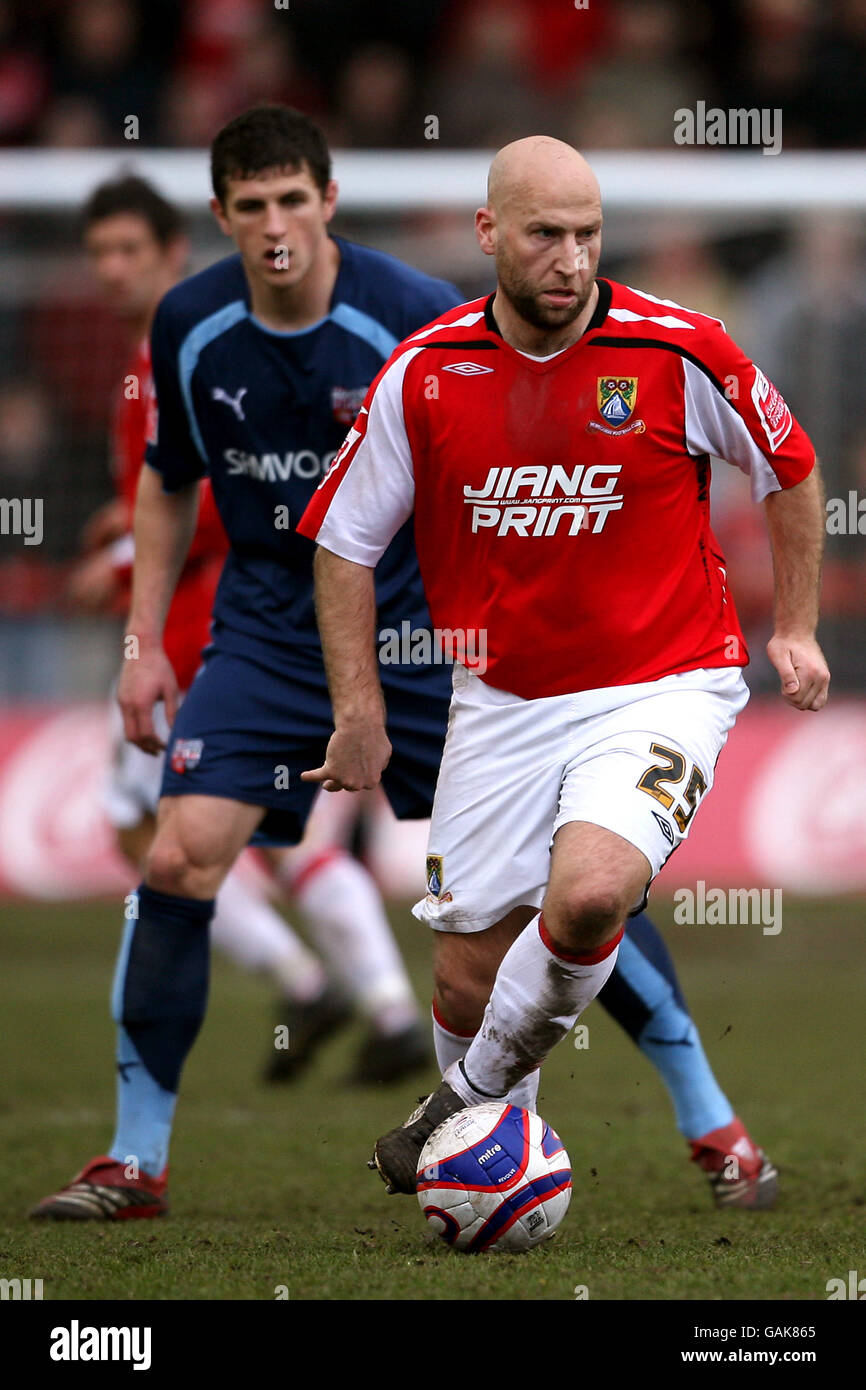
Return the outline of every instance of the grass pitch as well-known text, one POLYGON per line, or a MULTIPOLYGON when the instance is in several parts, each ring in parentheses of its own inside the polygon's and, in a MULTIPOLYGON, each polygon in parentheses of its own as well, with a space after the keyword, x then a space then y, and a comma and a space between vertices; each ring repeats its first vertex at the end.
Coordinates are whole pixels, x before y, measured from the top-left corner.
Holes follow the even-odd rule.
MULTIPOLYGON (((568 1038, 545 1066, 539 1110, 560 1132, 572 1159, 575 1194, 556 1241, 526 1256, 459 1256, 429 1237, 414 1199, 389 1196, 365 1166, 375 1135, 403 1118, 430 1077, 387 1089, 352 1089, 342 1082, 361 1034, 357 1025, 330 1042, 301 1081, 284 1089, 266 1088, 257 1079, 274 1031, 268 991, 217 958, 208 1017, 184 1076, 172 1154, 169 1217, 117 1225, 39 1225, 25 1221, 26 1210, 109 1144, 113 1117, 113 1032, 107 1002, 120 923, 116 905, 0 905, 0 1013, 4 1019, 4 1073, 0 1141, 5 1176, 0 1203, 0 1277, 42 1278, 45 1299, 290 1300, 572 1300, 581 1286, 591 1299, 826 1299, 826 1280, 866 1268, 862 1066, 864 1047, 863 979, 866 956, 863 900, 794 902, 786 899, 783 931, 772 938, 756 927, 673 927, 669 902, 651 904, 680 968, 682 983, 718 1077, 750 1129, 782 1169, 783 1197, 774 1213, 715 1212, 704 1177, 689 1164, 660 1078, 596 1004, 588 1012, 589 1048, 577 1052, 568 1038)), ((392 916, 422 1000, 430 996, 427 931, 397 908, 392 916)))

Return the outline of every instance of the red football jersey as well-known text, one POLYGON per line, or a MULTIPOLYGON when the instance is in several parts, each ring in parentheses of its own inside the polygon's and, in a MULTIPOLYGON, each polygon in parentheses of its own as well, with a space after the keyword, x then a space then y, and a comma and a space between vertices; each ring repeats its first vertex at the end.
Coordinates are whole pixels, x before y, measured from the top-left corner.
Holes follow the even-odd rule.
POLYGON ((371 387, 364 408, 296 529, 344 558, 372 567, 413 508, 417 551, 432 618, 457 657, 486 641, 485 682, 526 699, 645 681, 696 668, 746 665, 748 655, 709 518, 710 456, 722 458, 751 474, 754 500, 802 481, 814 466, 815 450, 777 391, 713 318, 602 279, 596 311, 579 341, 547 360, 528 357, 503 341, 492 314, 492 296, 451 311, 398 346, 371 387))
MULTIPOLYGON (((181 691, 188 689, 200 663, 200 653, 209 640, 211 614, 216 587, 228 547, 228 540, 214 501, 210 481, 204 478, 201 483, 198 523, 167 617, 164 638, 165 649, 175 671, 181 691)), ((127 507, 131 530, 139 477, 148 437, 153 437, 156 405, 152 379, 149 344, 146 338, 139 346, 131 362, 119 393, 113 419, 113 471, 118 494, 127 507)), ((128 585, 133 561, 132 534, 116 545, 118 568, 124 572, 128 585)))

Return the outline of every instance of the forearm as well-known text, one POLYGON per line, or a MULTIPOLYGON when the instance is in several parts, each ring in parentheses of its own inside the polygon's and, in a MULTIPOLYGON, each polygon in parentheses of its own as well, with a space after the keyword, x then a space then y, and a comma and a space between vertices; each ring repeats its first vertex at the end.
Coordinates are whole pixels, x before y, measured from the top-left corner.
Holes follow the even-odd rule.
POLYGON ((773 559, 775 590, 775 630, 777 634, 813 636, 817 628, 821 569, 825 533, 824 492, 820 471, 817 462, 811 474, 793 488, 771 494, 764 500, 773 559))
POLYGON ((375 641, 376 606, 373 570, 342 558, 320 546, 316 553, 314 570, 315 576, 316 610, 336 728, 343 728, 374 724, 385 725, 384 701, 379 677, 375 641))
POLYGON ((127 629, 144 642, 160 642, 167 612, 195 530, 199 500, 199 486, 197 482, 177 492, 168 494, 163 491, 159 474, 146 465, 142 469, 137 496, 134 524, 135 552, 131 606, 127 629))

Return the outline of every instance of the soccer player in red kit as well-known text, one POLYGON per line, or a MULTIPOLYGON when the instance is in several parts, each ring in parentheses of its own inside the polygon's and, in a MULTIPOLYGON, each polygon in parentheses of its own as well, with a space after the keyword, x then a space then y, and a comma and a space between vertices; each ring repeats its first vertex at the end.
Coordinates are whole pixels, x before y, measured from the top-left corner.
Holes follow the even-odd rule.
MULTIPOLYGON (((129 606, 134 555, 132 519, 147 439, 153 435, 154 398, 148 333, 156 304, 182 275, 190 251, 179 213, 149 183, 135 176, 121 176, 94 189, 83 211, 85 249, 106 305, 127 327, 132 352, 116 392, 111 425, 111 462, 117 496, 93 515, 84 533, 85 553, 70 578, 70 597, 83 610, 127 612, 129 606)), ((280 1015, 291 1015, 295 1045, 290 1053, 275 1053, 268 1065, 282 1067, 287 1075, 298 1063, 304 1026, 315 1035, 347 1016, 345 1001, 336 999, 320 962, 261 893, 239 875, 232 875, 224 886, 214 927, 214 941, 240 966, 269 976, 281 998, 280 1015)), ((165 631, 165 644, 181 693, 189 689, 208 641, 214 597, 228 544, 208 480, 202 480, 196 531, 171 604, 165 631)), ((103 793, 104 809, 123 855, 138 870, 152 841, 162 774, 162 758, 147 754, 125 739, 117 701, 111 700, 112 758, 103 793)), ((169 731, 162 705, 155 713, 165 741, 169 731)))
MULTIPOLYGON (((132 351, 117 389, 111 421, 111 463, 117 497, 93 515, 83 538, 88 554, 77 564, 70 581, 70 595, 81 608, 128 610, 133 559, 132 515, 147 440, 153 429, 154 402, 148 333, 156 303, 181 276, 190 250, 177 211, 145 181, 127 175, 95 189, 84 210, 84 240, 90 264, 106 304, 127 326, 132 351)), ((207 643, 214 595, 228 543, 207 482, 202 483, 198 520, 188 560, 180 577, 167 624, 166 645, 181 691, 188 689, 200 663, 200 653, 207 643)), ((154 828, 150 802, 159 796, 160 761, 124 742, 115 705, 115 758, 104 801, 123 853, 137 865, 145 852, 154 828)))
POLYGON ((491 166, 487 204, 475 219, 481 248, 496 260, 497 293, 445 315, 398 346, 372 386, 360 415, 298 528, 317 542, 317 605, 336 725, 323 766, 304 775, 332 790, 375 786, 390 754, 374 642, 373 569, 395 531, 414 512, 417 550, 432 618, 456 658, 450 721, 430 830, 427 895, 414 912, 435 928, 436 1011, 467 1045, 409 1121, 377 1141, 374 1161, 391 1191, 414 1192, 418 1158, 425 1139, 443 1119, 468 1105, 516 1095, 602 987, 613 969, 625 918, 642 907, 651 881, 687 833, 734 720, 749 698, 741 669, 749 659, 708 515, 710 457, 722 458, 751 474, 753 499, 765 505, 775 569, 775 631, 768 647, 786 701, 800 710, 819 710, 826 702, 830 674, 815 637, 824 515, 814 449, 776 390, 713 318, 597 277, 602 221, 599 187, 588 165, 570 146, 544 136, 505 146, 491 166), (484 664, 466 660, 484 646, 484 664))

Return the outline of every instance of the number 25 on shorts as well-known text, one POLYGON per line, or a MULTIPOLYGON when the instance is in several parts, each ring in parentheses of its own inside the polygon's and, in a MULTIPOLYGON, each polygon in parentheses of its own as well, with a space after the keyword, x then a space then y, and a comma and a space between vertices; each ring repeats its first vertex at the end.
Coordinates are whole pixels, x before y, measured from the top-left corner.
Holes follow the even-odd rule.
MULTIPOLYGON (((664 762, 655 763, 642 774, 636 785, 659 802, 666 810, 670 810, 676 798, 664 785, 676 786, 684 781, 688 764, 682 754, 654 741, 650 747, 650 752, 654 757, 663 758, 664 762)), ((675 807, 673 815, 680 832, 684 834, 697 807, 699 799, 707 789, 706 779, 700 769, 694 764, 684 794, 684 799, 689 808, 687 812, 681 804, 675 807)))

